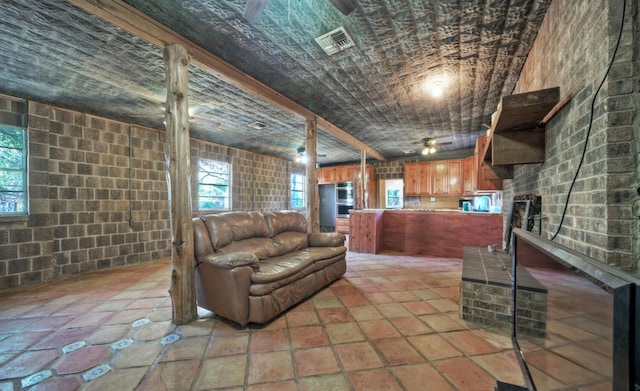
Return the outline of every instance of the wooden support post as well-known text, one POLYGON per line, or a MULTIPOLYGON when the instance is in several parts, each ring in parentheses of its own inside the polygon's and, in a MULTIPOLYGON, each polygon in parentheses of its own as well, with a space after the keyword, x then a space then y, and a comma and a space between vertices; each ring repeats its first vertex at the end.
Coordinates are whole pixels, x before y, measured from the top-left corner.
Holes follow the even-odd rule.
POLYGON ((368 180, 366 166, 366 150, 361 150, 360 178, 359 186, 360 186, 360 193, 362 197, 360 208, 365 209, 368 207, 368 201, 367 186, 368 180))
POLYGON ((316 165, 317 165, 317 123, 315 119, 309 120, 306 120, 306 145, 307 159, 305 176, 306 178, 306 200, 307 218, 311 232, 316 233, 320 231, 319 218, 319 206, 318 185, 316 165))
POLYGON ((165 115, 167 148, 165 157, 167 168, 166 174, 169 197, 172 236, 171 240, 172 250, 171 279, 169 291, 172 301, 172 319, 175 324, 180 325, 189 323, 197 318, 197 312, 195 292, 194 251, 193 228, 191 219, 190 162, 190 145, 188 100, 189 56, 182 46, 174 44, 165 47, 163 55, 166 71, 167 94, 165 115))

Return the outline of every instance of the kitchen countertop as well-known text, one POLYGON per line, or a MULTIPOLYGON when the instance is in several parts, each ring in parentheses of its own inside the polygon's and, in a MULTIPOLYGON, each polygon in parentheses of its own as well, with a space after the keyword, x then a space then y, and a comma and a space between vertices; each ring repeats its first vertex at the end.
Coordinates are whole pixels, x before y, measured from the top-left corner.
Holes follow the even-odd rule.
POLYGON ((414 209, 406 208, 404 209, 354 209, 350 210, 350 213, 376 213, 380 212, 409 213, 427 212, 430 213, 450 213, 463 214, 486 215, 500 215, 502 212, 491 212, 469 211, 465 211, 458 209, 434 209, 422 208, 414 209))

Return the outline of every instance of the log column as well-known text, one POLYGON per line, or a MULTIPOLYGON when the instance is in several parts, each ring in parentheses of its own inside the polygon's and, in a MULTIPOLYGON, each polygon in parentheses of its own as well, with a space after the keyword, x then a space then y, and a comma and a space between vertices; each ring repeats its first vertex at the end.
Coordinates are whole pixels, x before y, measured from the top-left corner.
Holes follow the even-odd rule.
POLYGON ((318 189, 317 172, 316 168, 317 164, 317 123, 315 118, 306 120, 306 142, 307 160, 305 176, 306 178, 306 200, 307 218, 311 232, 316 233, 320 231, 319 218, 319 206, 318 189))
POLYGON ((169 291, 172 301, 172 319, 175 324, 180 325, 189 323, 197 318, 197 309, 195 297, 194 248, 193 229, 191 217, 191 194, 190 180, 191 176, 190 159, 190 147, 188 97, 188 84, 190 60, 186 50, 182 46, 174 44, 165 47, 163 54, 166 71, 167 94, 165 115, 167 147, 165 158, 167 170, 166 175, 169 197, 171 230, 172 234, 171 240, 172 248, 171 279, 169 291))

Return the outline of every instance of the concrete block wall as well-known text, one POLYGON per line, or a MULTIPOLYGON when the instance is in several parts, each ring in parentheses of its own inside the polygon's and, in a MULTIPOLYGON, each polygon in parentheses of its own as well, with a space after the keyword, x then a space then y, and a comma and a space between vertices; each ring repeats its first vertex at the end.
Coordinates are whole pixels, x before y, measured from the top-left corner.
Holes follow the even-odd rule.
MULTIPOLYGON (((546 126, 546 155, 544 163, 514 166, 514 179, 505 181, 505 211, 514 195, 532 193, 542 195, 542 212, 547 218, 543 224, 543 235, 550 239, 559 227, 566 197, 580 160, 590 119, 591 102, 610 60, 620 24, 621 4, 618 0, 584 0, 578 8, 573 2, 554 1, 548 11, 535 43, 529 55, 514 93, 519 93, 557 86, 561 88, 561 97, 572 95, 572 99, 546 126)), ((601 261, 631 271, 638 270, 638 214, 638 111, 640 104, 638 79, 639 29, 637 2, 627 0, 627 12, 621 44, 614 65, 596 100, 591 132, 584 161, 572 192, 564 223, 555 241, 601 261)))
MULTIPOLYGON (((104 119, 35 102, 28 102, 29 186, 30 215, 15 217, 0 217, 0 290, 60 279, 71 275, 160 259, 172 255, 169 244, 171 235, 165 160, 165 132, 104 119)), ((230 161, 232 165, 232 204, 234 210, 289 209, 291 162, 192 139, 191 153, 194 159, 201 157, 230 161)), ((0 96, 0 111, 15 113, 26 110, 27 104, 19 100, 0 96)), ((192 176, 192 196, 197 196, 197 175, 192 176)), ((192 164, 192 169, 197 169, 197 164, 192 164)))

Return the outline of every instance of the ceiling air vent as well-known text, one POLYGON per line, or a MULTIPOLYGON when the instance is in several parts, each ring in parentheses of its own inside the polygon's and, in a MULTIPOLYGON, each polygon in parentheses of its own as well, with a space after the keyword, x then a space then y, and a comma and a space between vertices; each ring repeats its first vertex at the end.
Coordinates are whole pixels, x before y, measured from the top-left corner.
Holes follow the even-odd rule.
POLYGON ((343 27, 334 30, 315 39, 316 41, 328 55, 332 55, 339 52, 351 47, 354 46, 354 42, 343 27))

